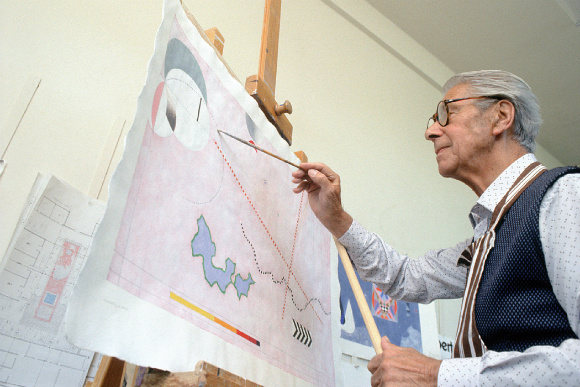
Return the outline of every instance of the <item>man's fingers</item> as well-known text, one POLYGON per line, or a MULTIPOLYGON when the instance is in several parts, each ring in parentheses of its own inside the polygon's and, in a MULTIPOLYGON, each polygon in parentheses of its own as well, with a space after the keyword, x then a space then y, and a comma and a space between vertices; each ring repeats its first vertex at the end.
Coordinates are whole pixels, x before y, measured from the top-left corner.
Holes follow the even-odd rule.
MULTIPOLYGON (((307 171, 310 169, 322 170, 325 166, 326 168, 325 164, 321 163, 308 162, 304 163, 301 163, 300 166, 302 170, 306 170, 307 171)), ((298 171, 302 172, 301 170, 298 171)))
MULTIPOLYGON (((306 168, 304 168, 305 170, 299 169, 292 172, 292 177, 295 179, 304 179, 307 175, 307 173, 305 172, 306 168)), ((303 163, 302 165, 304 165, 303 163)))
POLYGON ((378 369, 384 359, 386 355, 385 351, 391 347, 397 347, 390 343, 390 342, 386 336, 381 337, 381 346, 383 350, 383 353, 378 355, 374 356, 368 364, 367 367, 370 372, 373 373, 378 369))
POLYGON ((293 177, 292 182, 296 184, 303 182, 302 181, 310 182, 312 181, 309 176, 305 175, 304 177, 300 178, 294 178, 293 177))
MULTIPOLYGON (((301 163, 300 165, 301 169, 292 172, 292 182, 295 184, 301 184, 304 179, 309 183, 314 182, 314 185, 310 184, 311 188, 315 185, 321 187, 326 187, 330 184, 339 184, 339 177, 328 167, 324 164, 320 163, 301 163)), ((303 189, 298 190, 302 191, 303 189)))
POLYGON ((382 358, 381 357, 380 355, 375 355, 369 362, 367 365, 367 369, 372 373, 373 373, 377 370, 381 363, 382 358))
MULTIPOLYGON (((334 177, 336 177, 337 176, 335 172, 323 163, 301 163, 300 166, 303 170, 309 171, 313 169, 320 172, 326 176, 329 180, 333 181, 334 177)), ((297 171, 298 172, 305 173, 301 170, 297 171)), ((293 176, 295 176, 293 172, 293 176)))
POLYGON ((311 183, 310 181, 303 180, 296 186, 298 187, 293 188, 293 192, 295 193, 299 193, 305 190, 309 191, 311 183))
POLYGON ((393 345, 390 342, 390 341, 387 336, 383 336, 381 339, 381 346, 383 350, 383 351, 387 349, 389 347, 387 346, 393 345))
POLYGON ((331 184, 331 183, 328 177, 323 173, 315 169, 312 169, 308 170, 308 175, 311 180, 316 184, 321 187, 326 187, 331 184))

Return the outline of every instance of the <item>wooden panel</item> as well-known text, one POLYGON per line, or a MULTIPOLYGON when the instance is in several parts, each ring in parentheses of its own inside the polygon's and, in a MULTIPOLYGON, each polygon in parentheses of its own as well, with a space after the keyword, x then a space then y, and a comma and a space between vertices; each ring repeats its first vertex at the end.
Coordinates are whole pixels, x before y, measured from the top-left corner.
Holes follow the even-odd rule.
POLYGON ((302 151, 297 151, 293 153, 299 158, 302 163, 304 163, 308 162, 308 158, 306 154, 302 151))
POLYGON ((216 49, 220 54, 221 55, 223 55, 224 46, 225 40, 223 36, 216 27, 214 27, 207 30, 205 30, 205 33, 216 49))

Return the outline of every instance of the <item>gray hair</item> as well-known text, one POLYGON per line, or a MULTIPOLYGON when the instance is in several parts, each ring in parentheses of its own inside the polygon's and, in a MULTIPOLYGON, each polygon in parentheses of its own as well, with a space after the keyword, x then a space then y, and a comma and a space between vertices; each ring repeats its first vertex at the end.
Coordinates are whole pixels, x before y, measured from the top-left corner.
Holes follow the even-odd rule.
MULTIPOLYGON (((444 94, 453 87, 461 84, 465 84, 469 85, 473 96, 497 96, 510 101, 515 106, 514 133, 514 137, 528 152, 533 152, 535 148, 535 139, 538 134, 542 121, 537 97, 533 93, 527 83, 520 78, 506 71, 494 70, 483 70, 457 74, 448 80, 444 86, 444 94)), ((481 109, 487 109, 494 102, 489 100, 482 100, 475 103, 481 109)))

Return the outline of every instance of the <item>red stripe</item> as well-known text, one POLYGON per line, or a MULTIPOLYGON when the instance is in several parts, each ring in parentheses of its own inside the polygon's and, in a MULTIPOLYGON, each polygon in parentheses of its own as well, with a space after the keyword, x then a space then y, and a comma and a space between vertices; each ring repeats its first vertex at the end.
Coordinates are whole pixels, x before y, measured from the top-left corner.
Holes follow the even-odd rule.
POLYGON ((260 345, 259 341, 238 330, 236 330, 236 333, 240 336, 253 343, 253 344, 260 345))

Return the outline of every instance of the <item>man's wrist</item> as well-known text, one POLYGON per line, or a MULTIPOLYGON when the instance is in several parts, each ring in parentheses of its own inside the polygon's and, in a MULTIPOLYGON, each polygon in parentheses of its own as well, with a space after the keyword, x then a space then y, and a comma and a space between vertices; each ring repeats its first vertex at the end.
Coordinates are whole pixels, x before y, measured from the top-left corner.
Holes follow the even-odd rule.
POLYGON ((441 360, 433 359, 435 361, 432 361, 427 372, 428 372, 429 376, 429 379, 435 383, 431 384, 436 387, 438 384, 438 380, 439 370, 442 362, 441 360))
POLYGON ((328 228, 331 233, 338 239, 344 235, 349 229, 354 219, 346 211, 342 211, 341 215, 329 223, 329 227, 328 228))

